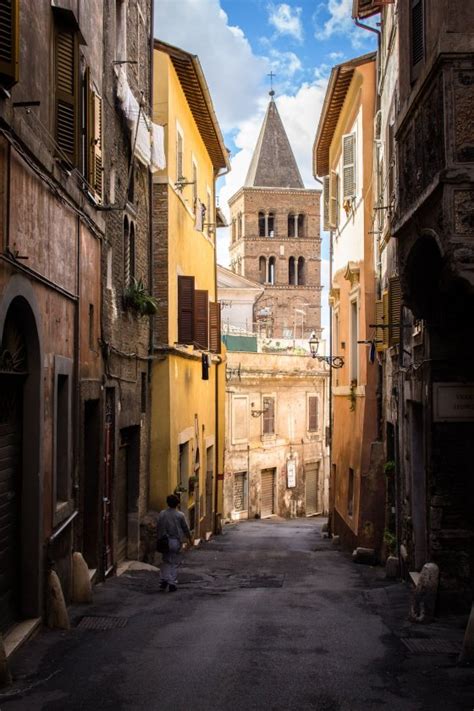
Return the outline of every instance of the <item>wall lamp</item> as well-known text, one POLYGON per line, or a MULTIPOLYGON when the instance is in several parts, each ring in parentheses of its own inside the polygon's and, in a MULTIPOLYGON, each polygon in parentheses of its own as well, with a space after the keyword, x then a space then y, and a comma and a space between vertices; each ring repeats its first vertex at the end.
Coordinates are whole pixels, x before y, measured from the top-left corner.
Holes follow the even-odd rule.
POLYGON ((314 331, 311 334, 309 341, 310 352, 313 359, 317 358, 318 361, 327 363, 331 367, 337 369, 343 367, 344 363, 344 358, 340 356, 326 356, 318 355, 317 353, 319 346, 319 340, 314 331))
POLYGON ((256 418, 259 417, 266 412, 269 408, 268 404, 262 409, 261 410, 255 409, 254 410, 255 404, 253 401, 251 404, 251 416, 256 418))

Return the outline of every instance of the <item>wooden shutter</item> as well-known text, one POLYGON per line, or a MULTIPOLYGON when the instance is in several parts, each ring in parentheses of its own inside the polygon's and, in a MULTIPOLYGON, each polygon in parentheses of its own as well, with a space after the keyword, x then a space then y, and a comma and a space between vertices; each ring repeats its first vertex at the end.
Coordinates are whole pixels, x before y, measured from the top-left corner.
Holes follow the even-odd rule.
POLYGON ((339 177, 336 171, 331 171, 330 178, 330 190, 329 213, 329 225, 330 229, 336 229, 338 225, 339 197, 339 177))
POLYGON ((88 91, 88 138, 89 142, 88 169, 88 182, 94 192, 95 198, 100 205, 103 201, 103 133, 102 99, 89 82, 88 91))
POLYGON ((308 396, 308 432, 316 432, 318 428, 318 398, 315 396, 308 396))
POLYGON ((220 302, 209 302, 209 350, 213 353, 221 353, 221 315, 220 302))
POLYGON ((399 277, 394 277, 389 279, 389 345, 392 346, 400 342, 401 302, 401 286, 399 277))
POLYGON ((209 322, 208 317, 209 313, 208 292, 204 290, 196 290, 194 296, 194 343, 196 347, 204 350, 208 350, 209 344, 209 322))
POLYGON ((178 276, 178 343, 185 344, 192 344, 194 340, 194 297, 195 293, 194 286, 195 281, 193 276, 178 276))
POLYGON ((0 5, 0 81, 2 85, 9 88, 15 84, 19 78, 19 0, 1 0, 0 5))
MULTIPOLYGON (((383 298, 375 301, 376 322, 375 320, 376 326, 383 326, 385 322, 384 319, 383 298)), ((376 345, 376 349, 379 353, 385 349, 385 328, 376 328, 375 333, 376 345)))
POLYGON ((329 176, 324 176, 323 179, 323 230, 329 230, 329 202, 330 198, 329 194, 330 184, 330 180, 329 176))
POLYGON ((344 135, 343 138, 343 146, 342 150, 343 156, 343 199, 349 199, 354 197, 356 192, 355 179, 355 133, 344 135))
POLYGON ((62 158, 66 157, 75 166, 77 158, 77 107, 78 103, 77 68, 77 37, 74 31, 61 27, 57 27, 55 37, 55 138, 62 158))
MULTIPOLYGON (((388 327, 389 322, 389 318, 388 293, 389 292, 385 291, 382 296, 383 323, 388 327)), ((387 349, 389 342, 389 329, 384 327, 383 332, 383 347, 387 349)))

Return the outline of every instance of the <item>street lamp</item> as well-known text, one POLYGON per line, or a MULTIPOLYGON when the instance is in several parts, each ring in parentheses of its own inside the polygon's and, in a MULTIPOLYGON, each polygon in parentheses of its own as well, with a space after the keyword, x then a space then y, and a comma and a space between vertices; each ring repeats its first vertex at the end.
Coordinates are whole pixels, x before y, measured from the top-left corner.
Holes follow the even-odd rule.
POLYGON ((319 346, 319 340, 316 335, 315 330, 311 334, 309 341, 310 352, 313 359, 317 358, 318 361, 327 363, 331 367, 337 369, 343 367, 344 363, 344 358, 340 356, 326 356, 318 355, 317 353, 319 346))

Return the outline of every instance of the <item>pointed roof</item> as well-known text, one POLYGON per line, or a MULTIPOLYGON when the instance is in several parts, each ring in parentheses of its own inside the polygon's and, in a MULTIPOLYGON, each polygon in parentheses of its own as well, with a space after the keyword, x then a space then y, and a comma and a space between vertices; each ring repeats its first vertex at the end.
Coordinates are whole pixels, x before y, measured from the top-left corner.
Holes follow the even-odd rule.
POLYGON ((245 187, 305 188, 292 150, 282 122, 272 95, 271 97, 245 182, 245 187))

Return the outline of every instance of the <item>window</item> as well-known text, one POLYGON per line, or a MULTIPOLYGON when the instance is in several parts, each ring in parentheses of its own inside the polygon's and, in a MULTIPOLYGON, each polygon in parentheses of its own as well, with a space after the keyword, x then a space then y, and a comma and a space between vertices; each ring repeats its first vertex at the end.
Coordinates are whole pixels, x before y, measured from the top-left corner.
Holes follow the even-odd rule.
POLYGON ((73 165, 77 165, 78 151, 78 111, 79 107, 78 94, 78 39, 76 30, 59 22, 55 26, 54 55, 55 95, 54 104, 54 134, 60 157, 73 165))
POLYGON ((266 282, 267 261, 265 257, 262 255, 259 259, 259 279, 262 284, 266 282))
POLYGON ((389 290, 388 294, 389 298, 389 335, 388 333, 390 347, 400 342, 401 322, 402 315, 401 302, 401 286, 399 277, 397 276, 389 279, 389 290))
POLYGON ((54 419, 54 502, 57 509, 61 504, 70 501, 72 493, 72 423, 71 419, 72 395, 72 359, 55 356, 54 419))
POLYGON ((194 294, 194 335, 193 342, 196 347, 203 350, 208 350, 209 346, 209 309, 208 292, 204 290, 196 290, 194 294))
POLYGON ((194 285, 195 281, 193 276, 178 276, 178 343, 187 344, 193 343, 194 339, 194 298, 195 292, 194 285))
POLYGON ((242 237, 242 215, 239 211, 237 218, 237 238, 240 240, 242 237))
POLYGON ((303 214, 299 214, 297 218, 297 236, 300 237, 304 237, 305 225, 305 215, 303 214))
POLYGON ((193 276, 184 276, 178 275, 178 343, 192 345, 203 350, 209 350, 214 353, 219 353, 221 346, 221 318, 219 302, 209 302, 208 291, 195 289, 195 280, 193 276))
POLYGON ((209 350, 213 353, 221 353, 221 313, 220 302, 209 302, 209 350))
POLYGON ((0 4, 0 82, 2 86, 9 88, 15 84, 19 78, 19 0, 9 0, 0 4))
MULTIPOLYGON (((94 197, 100 205, 103 201, 103 189, 104 185, 103 174, 103 132, 102 99, 91 82, 89 69, 84 74, 85 93, 87 98, 85 130, 84 133, 87 143, 87 172, 86 174, 88 183, 93 192, 94 197)), ((133 169, 132 176, 131 183, 133 180, 133 169)))
POLYGON ((289 285, 296 285, 296 277, 295 262, 295 258, 290 256, 289 261, 289 282, 288 280, 289 285))
POLYGON ((236 220, 234 217, 232 220, 232 242, 235 242, 236 238, 236 220))
POLYGON ((259 212, 258 215, 258 222, 259 236, 261 237, 265 237, 266 235, 266 224, 265 215, 263 212, 259 212))
POLYGON ((268 263, 268 278, 267 280, 269 284, 273 285, 275 284, 276 274, 276 258, 272 256, 272 257, 269 258, 268 263))
POLYGON ((295 217, 297 221, 297 215, 296 217, 293 213, 289 213, 288 216, 288 237, 294 237, 296 236, 295 231, 296 233, 296 224, 295 217))
POLYGON ((350 303, 350 332, 351 338, 350 361, 350 381, 357 383, 358 377, 358 303, 356 299, 350 303))
POLYGON ((318 432, 318 396, 308 396, 308 432, 318 432))
POLYGON ((275 434, 275 401, 274 397, 264 396, 262 400, 263 410, 264 411, 262 416, 263 420, 262 424, 263 428, 263 434, 275 434))
POLYGON ((230 412, 231 426, 232 444, 244 443, 248 441, 248 414, 249 410, 248 403, 248 395, 231 394, 231 414, 230 412))
POLYGON ((355 133, 345 135, 342 139, 343 175, 343 200, 352 200, 356 194, 356 175, 355 168, 356 152, 355 133))
POLYGON ((411 0, 411 62, 412 68, 418 67, 424 58, 424 11, 423 0, 411 0))
POLYGON ((181 181, 184 176, 184 167, 183 163, 184 159, 183 157, 184 149, 184 142, 183 135, 179 127, 177 127, 176 146, 176 177, 177 181, 181 181))
POLYGON ((126 289, 131 286, 135 277, 135 227, 133 222, 129 221, 127 216, 125 216, 124 221, 123 244, 124 242, 124 288, 126 289))
POLYGON ((267 218, 267 236, 271 238, 273 238, 275 234, 275 217, 273 212, 269 212, 267 218))
POLYGON ((297 273, 297 284, 300 285, 304 285, 305 283, 306 277, 305 260, 302 256, 298 258, 297 273))
POLYGON ((115 0, 115 59, 118 61, 122 61, 127 59, 126 37, 126 4, 125 0, 115 0))
POLYGON ((347 513, 349 517, 353 517, 354 507, 354 471, 351 467, 348 470, 348 488, 347 509, 347 513))

